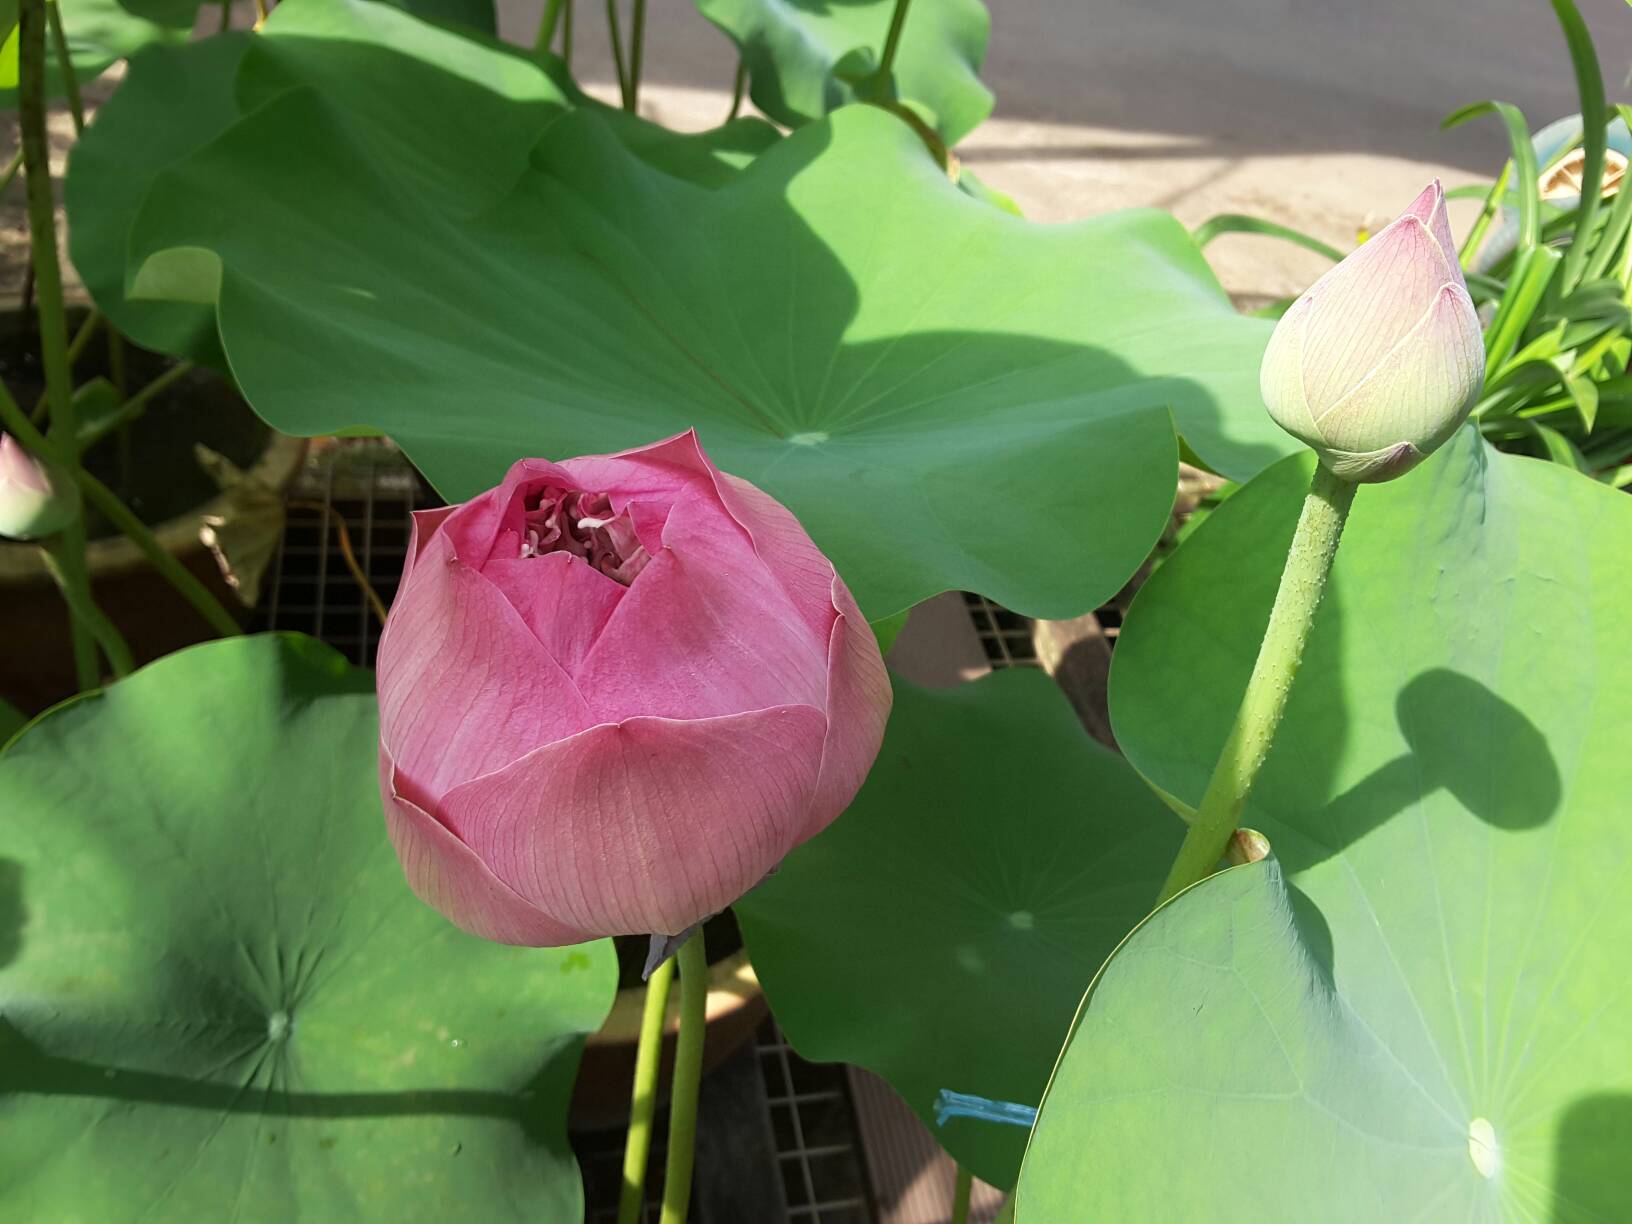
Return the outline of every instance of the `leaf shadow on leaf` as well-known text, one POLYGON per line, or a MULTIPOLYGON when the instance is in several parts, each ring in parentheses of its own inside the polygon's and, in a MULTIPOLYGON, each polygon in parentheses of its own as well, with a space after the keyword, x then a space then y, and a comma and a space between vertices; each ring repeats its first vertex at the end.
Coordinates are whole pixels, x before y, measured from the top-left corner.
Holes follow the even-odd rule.
POLYGON ((1331 838, 1316 837, 1306 825, 1298 830, 1300 846, 1287 845, 1277 851, 1292 874, 1326 858, 1439 791, 1448 791, 1463 808, 1495 827, 1510 830, 1532 828, 1549 820, 1561 806, 1562 788, 1558 769, 1544 735, 1522 712, 1475 679, 1442 667, 1420 672, 1397 693, 1395 718, 1410 750, 1385 763, 1329 803, 1317 818, 1331 838), (1504 755, 1501 771, 1490 770, 1480 745, 1501 743, 1504 755))
POLYGON ((1624 1219, 1627 1207, 1626 1155, 1632 1140, 1632 1096, 1618 1093, 1602 1093, 1577 1100, 1568 1108, 1555 1132, 1555 1158, 1552 1188, 1552 1224, 1585 1224, 1624 1219))
POLYGON ((0 1095, 34 1094, 58 1097, 84 1097, 156 1104, 223 1113, 249 1113, 282 1118, 365 1118, 419 1116, 461 1116, 516 1120, 528 1134, 548 1138, 559 1097, 550 1089, 574 1077, 580 1056, 577 1041, 561 1042, 535 1076, 513 1093, 443 1089, 407 1090, 396 1092, 299 1092, 280 1087, 250 1091, 241 1083, 207 1081, 53 1056, 28 1039, 9 1021, 0 1017, 0 1095))

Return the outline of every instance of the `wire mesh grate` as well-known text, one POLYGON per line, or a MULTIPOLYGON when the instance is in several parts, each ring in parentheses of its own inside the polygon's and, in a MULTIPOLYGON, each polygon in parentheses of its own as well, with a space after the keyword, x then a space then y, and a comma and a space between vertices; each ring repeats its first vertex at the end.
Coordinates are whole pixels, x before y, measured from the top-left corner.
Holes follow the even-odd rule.
POLYGON ((991 602, 983 596, 964 591, 964 601, 982 647, 992 667, 1041 667, 1032 637, 1032 621, 991 602))

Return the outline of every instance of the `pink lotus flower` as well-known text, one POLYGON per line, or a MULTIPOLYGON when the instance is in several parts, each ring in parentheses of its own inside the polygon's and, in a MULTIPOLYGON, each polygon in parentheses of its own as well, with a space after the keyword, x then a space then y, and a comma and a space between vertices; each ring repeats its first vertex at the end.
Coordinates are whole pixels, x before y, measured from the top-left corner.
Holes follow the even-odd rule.
POLYGON ((788 510, 752 485, 718 471, 690 433, 620 455, 517 462, 500 486, 460 506, 416 513, 408 563, 379 650, 381 773, 388 828, 413 891, 468 932, 506 943, 551 947, 612 934, 677 934, 751 890, 792 849, 829 824, 853 799, 878 751, 892 696, 875 638, 843 582, 788 510))
POLYGON ((1315 450, 1322 463, 1339 476, 1352 482, 1377 482, 1404 474, 1450 438, 1462 424, 1478 397, 1483 381, 1484 351, 1480 325, 1461 270, 1438 180, 1425 189, 1401 216, 1324 275, 1284 315, 1271 338, 1261 366, 1261 393, 1275 422, 1315 450))
POLYGON ((68 480, 26 450, 8 434, 0 433, 0 536, 23 540, 30 540, 54 534, 70 524, 79 513, 77 499, 70 493, 68 480))

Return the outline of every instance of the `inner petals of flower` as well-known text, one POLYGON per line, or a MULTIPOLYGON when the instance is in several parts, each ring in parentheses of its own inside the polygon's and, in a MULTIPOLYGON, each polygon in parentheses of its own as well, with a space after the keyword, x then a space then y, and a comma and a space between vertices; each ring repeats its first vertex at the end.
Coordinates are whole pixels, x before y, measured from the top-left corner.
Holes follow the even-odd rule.
POLYGON ((608 494, 571 491, 547 485, 527 495, 524 504, 524 532, 518 556, 525 558, 563 551, 587 561, 599 572, 628 587, 651 559, 639 539, 628 511, 615 513, 608 494))

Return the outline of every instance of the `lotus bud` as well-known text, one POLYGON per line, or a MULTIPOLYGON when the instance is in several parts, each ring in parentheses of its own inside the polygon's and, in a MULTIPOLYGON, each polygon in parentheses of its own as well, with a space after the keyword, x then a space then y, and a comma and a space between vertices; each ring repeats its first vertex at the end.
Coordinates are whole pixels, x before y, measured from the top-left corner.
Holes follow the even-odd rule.
POLYGON ((78 512, 78 502, 67 479, 44 461, 30 454, 9 435, 0 432, 0 536, 28 540, 54 534, 73 522, 78 512))
POLYGON ((1406 212, 1324 275, 1286 312, 1269 341, 1260 371, 1261 393, 1275 423, 1314 449, 1321 463, 1342 479, 1358 483, 1391 480, 1415 466, 1457 432, 1478 397, 1483 380, 1484 354, 1480 325, 1462 273, 1448 222, 1443 192, 1437 179, 1419 195, 1406 212))

